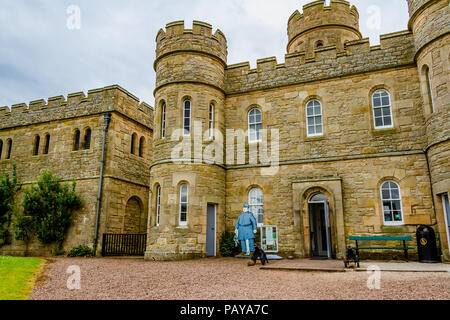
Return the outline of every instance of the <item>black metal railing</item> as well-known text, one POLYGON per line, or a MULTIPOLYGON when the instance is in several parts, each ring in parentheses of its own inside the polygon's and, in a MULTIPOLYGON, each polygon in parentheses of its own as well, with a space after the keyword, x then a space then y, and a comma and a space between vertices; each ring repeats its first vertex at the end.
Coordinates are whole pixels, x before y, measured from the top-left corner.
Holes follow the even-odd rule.
POLYGON ((146 248, 147 236, 146 234, 103 234, 102 251, 102 256, 144 256, 146 248))

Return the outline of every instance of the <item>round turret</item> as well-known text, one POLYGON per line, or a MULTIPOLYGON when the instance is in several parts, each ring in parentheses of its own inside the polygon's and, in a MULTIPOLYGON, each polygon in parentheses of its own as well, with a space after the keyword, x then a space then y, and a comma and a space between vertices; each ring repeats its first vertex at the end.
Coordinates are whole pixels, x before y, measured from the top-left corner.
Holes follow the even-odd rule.
POLYGON ((362 38, 359 28, 359 15, 356 7, 350 5, 347 1, 339 0, 331 0, 330 6, 324 6, 324 1, 316 1, 303 6, 303 15, 296 11, 290 18, 288 24, 288 36, 289 40, 287 48, 287 53, 306 51, 307 55, 311 55, 317 48, 329 46, 336 46, 338 51, 343 51, 345 42, 357 40, 362 38))
POLYGON ((448 118, 450 111, 450 10, 449 0, 408 0, 410 16, 409 28, 414 34, 416 53, 415 59, 417 64, 422 94, 424 102, 424 108, 427 143, 425 147, 430 168, 433 193, 435 199, 437 219, 440 231, 443 254, 450 260, 450 252, 446 235, 445 224, 445 215, 442 205, 441 194, 450 193, 450 163, 447 158, 450 153, 450 122, 448 118))
POLYGON ((156 38, 157 46, 154 66, 156 73, 155 106, 153 158, 150 174, 151 196, 148 244, 146 258, 150 260, 174 260, 198 257, 204 257, 214 249, 214 244, 208 243, 206 234, 208 219, 212 219, 210 211, 215 210, 217 238, 223 231, 225 202, 225 170, 223 164, 223 137, 225 133, 225 118, 224 114, 225 96, 225 70, 227 63, 227 45, 225 37, 219 29, 213 35, 211 25, 194 20, 192 29, 185 29, 183 20, 167 24, 165 31, 160 30, 156 38))

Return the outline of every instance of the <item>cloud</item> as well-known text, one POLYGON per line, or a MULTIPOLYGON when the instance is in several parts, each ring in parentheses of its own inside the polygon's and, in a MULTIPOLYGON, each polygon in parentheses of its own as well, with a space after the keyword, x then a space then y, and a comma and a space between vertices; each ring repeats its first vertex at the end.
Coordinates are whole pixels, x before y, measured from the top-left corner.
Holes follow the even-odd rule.
MULTIPOLYGON (((157 1, 131 0, 127 1, 115 0, 59 0, 1 0, 0 8, 0 105, 9 105, 83 90, 87 90, 117 83, 148 103, 153 104, 153 92, 155 84, 155 73, 152 66, 155 56, 155 38, 159 29, 164 27, 166 23, 177 20, 184 20, 187 27, 192 26, 192 20, 205 21, 222 30, 228 39, 229 64, 248 61, 255 67, 257 59, 275 55, 279 62, 283 62, 287 43, 286 27, 289 16, 296 10, 300 10, 309 0, 221 0, 213 2, 209 0, 175 0, 157 1), (81 10, 81 30, 71 30, 67 28, 67 9, 68 5, 78 5, 81 10)), ((406 1, 355 0, 350 2, 358 7, 360 14, 360 28, 364 36, 370 37, 372 45, 378 43, 379 35, 406 29, 408 18, 406 1), (367 22, 370 17, 367 8, 374 5, 379 6, 381 15, 380 29, 369 28, 367 22)))

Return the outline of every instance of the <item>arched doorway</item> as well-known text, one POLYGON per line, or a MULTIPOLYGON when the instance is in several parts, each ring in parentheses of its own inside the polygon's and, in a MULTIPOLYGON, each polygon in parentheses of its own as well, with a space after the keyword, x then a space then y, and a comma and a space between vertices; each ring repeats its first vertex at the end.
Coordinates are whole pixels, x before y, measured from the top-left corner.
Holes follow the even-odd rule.
POLYGON ((329 204, 328 197, 322 193, 316 193, 310 197, 308 204, 310 228, 310 240, 311 256, 314 258, 332 258, 332 247, 331 226, 329 204))
POLYGON ((133 197, 128 200, 125 210, 124 223, 124 230, 123 230, 125 234, 138 234, 140 231, 142 207, 140 198, 133 197))

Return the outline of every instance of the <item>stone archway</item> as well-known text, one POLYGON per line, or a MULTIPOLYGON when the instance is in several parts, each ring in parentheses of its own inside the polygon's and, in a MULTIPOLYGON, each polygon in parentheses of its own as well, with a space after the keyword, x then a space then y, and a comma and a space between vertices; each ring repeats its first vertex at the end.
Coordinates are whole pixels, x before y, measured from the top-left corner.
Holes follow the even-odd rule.
POLYGON ((310 228, 309 201, 313 195, 320 193, 323 194, 328 198, 329 204, 329 210, 331 234, 332 252, 332 257, 339 259, 343 257, 345 253, 345 231, 342 192, 342 180, 338 177, 328 177, 324 178, 306 179, 293 181, 294 226, 297 231, 298 238, 296 246, 296 255, 304 257, 311 257, 311 235, 310 228))
POLYGON ((134 196, 129 199, 126 205, 124 216, 124 221, 123 234, 137 234, 141 232, 141 216, 143 211, 143 207, 142 202, 139 198, 134 196))

